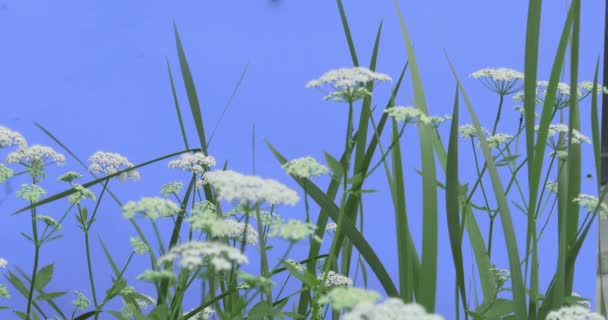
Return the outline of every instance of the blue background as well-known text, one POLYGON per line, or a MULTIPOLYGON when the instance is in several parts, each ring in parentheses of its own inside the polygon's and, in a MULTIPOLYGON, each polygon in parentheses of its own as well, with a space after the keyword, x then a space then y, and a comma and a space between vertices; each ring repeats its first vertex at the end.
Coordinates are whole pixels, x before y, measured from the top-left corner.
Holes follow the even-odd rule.
MULTIPOLYGON (((287 218, 304 218, 303 192, 284 172, 263 142, 265 138, 289 159, 310 155, 324 163, 323 150, 337 157, 342 154, 348 109, 346 105, 322 101, 323 93, 303 86, 329 69, 352 66, 335 1, 253 1, 101 1, 93 2, 59 1, 50 2, 6 1, 0 5, 0 124, 22 133, 30 144, 49 145, 67 155, 32 123, 41 123, 84 160, 97 150, 120 153, 136 164, 184 149, 167 74, 166 57, 171 64, 191 144, 196 140, 196 132, 190 114, 178 64, 172 22, 177 22, 199 96, 207 134, 209 138, 244 67, 250 64, 242 84, 214 135, 209 154, 240 173, 252 174, 252 127, 256 125, 256 174, 265 178, 274 178, 297 190, 302 200, 294 207, 278 207, 277 212, 287 218)), ((425 0, 400 2, 416 51, 430 114, 443 115, 452 111, 455 81, 442 51, 446 49, 485 127, 491 127, 499 98, 468 74, 485 67, 507 67, 522 71, 528 1, 425 0)), ((396 79, 407 59, 398 20, 391 1, 348 1, 344 3, 361 63, 367 66, 379 22, 384 21, 377 70, 396 79)), ((48 290, 79 290, 91 298, 87 276, 83 237, 71 213, 64 222, 63 238, 43 247, 40 266, 56 262, 55 276, 48 290)), ((364 198, 365 235, 397 282, 397 265, 393 207, 383 169, 368 179, 365 188, 381 190, 364 198)), ((121 266, 131 250, 128 240, 135 232, 111 198, 105 198, 93 228, 93 260, 99 297, 110 287, 111 270, 94 235, 99 232, 121 266)), ((22 176, 3 186, 0 231, 0 257, 7 258, 11 271, 17 265, 30 274, 34 247, 20 236, 19 232, 31 233, 28 213, 8 217, 25 203, 14 196, 21 183, 30 183, 22 176)), ((592 80, 595 64, 603 49, 603 1, 595 0, 582 3, 579 81, 592 80)), ((161 162, 141 170, 141 182, 111 182, 109 186, 122 202, 159 194, 161 185, 177 180, 186 181, 188 175, 161 162)), ((566 13, 565 1, 545 1, 542 13, 539 62, 539 80, 548 80, 566 13)), ((408 128, 401 145, 405 150, 406 194, 411 230, 419 248, 421 236, 420 181, 413 168, 420 168, 416 129, 408 128)), ((450 318, 453 313, 454 272, 445 223, 445 212, 440 210, 437 311, 450 318)), ((590 234, 578 260, 574 290, 587 298, 595 297, 596 231, 590 234)), ((554 271, 556 228, 550 224, 541 243, 541 284, 544 291, 554 271)), ((67 170, 85 171, 69 156, 66 167, 50 167, 42 186, 51 195, 67 188, 54 180, 67 170)), ((509 96, 498 132, 514 133, 519 117, 509 96)), ((496 229, 493 262, 503 268, 508 268, 500 226, 496 229)), ((409 69, 396 104, 410 106, 413 98, 409 69)), ((66 199, 40 208, 37 213, 60 217, 68 207, 66 199)), ((126 275, 131 281, 147 267, 148 257, 136 256, 126 275)), ((520 255, 523 251, 525 217, 513 208, 514 222, 519 231, 520 255)), ((583 146, 583 174, 595 172, 590 145, 583 146)), ((590 97, 581 104, 583 134, 589 135, 590 97)), ((375 101, 382 109, 387 99, 390 85, 379 85, 375 101)), ((475 174, 469 165, 461 165, 461 181, 473 181, 475 174)), ((25 310, 25 300, 13 289, 10 305, 25 310)), ((593 180, 583 180, 582 192, 594 194, 597 190, 593 180)), ((468 142, 462 144, 462 164, 472 161, 468 142)), ((129 282, 141 292, 151 294, 152 287, 142 282, 129 282)), ((66 311, 74 297, 70 293, 57 301, 66 311)), ((484 213, 476 214, 485 236, 488 219, 484 213)), ((465 261, 470 271, 472 261, 469 246, 465 239, 465 261)), ((297 259, 306 256, 303 244, 291 255, 297 259)), ((323 176, 315 180, 324 190, 330 179, 323 176)), ((374 276, 369 285, 384 294, 374 276)), ((186 309, 196 304, 196 293, 185 304, 186 309)), ((257 258, 245 270, 257 271, 257 258)), ((462 112, 461 124, 469 123, 467 112, 462 112)), ((439 193, 440 208, 444 208, 443 193, 439 193)), ((168 242, 170 225, 163 227, 168 242)), ((10 313, 2 310, 0 317, 10 317, 10 313)), ((313 204, 313 218, 319 213, 313 204)), ((92 180, 90 174, 79 182, 92 180)), ((569 82, 568 71, 562 81, 569 82)), ((109 306, 120 308, 119 301, 109 306)))

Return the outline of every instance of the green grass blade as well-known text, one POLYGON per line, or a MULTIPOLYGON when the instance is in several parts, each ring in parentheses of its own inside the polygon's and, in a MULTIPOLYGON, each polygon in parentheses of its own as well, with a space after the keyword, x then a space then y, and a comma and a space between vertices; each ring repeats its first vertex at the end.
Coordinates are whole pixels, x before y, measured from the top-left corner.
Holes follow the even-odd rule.
POLYGON ((172 93, 175 105, 181 132, 184 143, 186 149, 189 149, 189 146, 181 112, 179 105, 179 101, 177 95, 173 78, 170 65, 168 59, 166 59, 168 72, 172 91, 172 93))
MULTIPOLYGON (((601 156, 600 158, 601 150, 601 144, 599 120, 598 103, 598 94, 596 94, 598 87, 598 75, 600 58, 598 57, 595 70, 593 84, 592 92, 591 113, 591 119, 590 119, 592 131, 592 139, 594 155, 595 171, 596 181, 598 188, 598 195, 601 191, 600 189, 601 185, 601 156)), ((603 90, 600 91, 603 93, 603 90)))
POLYGON ((460 200, 459 168, 458 147, 458 125, 459 123, 458 86, 456 86, 455 98, 452 116, 447 156, 446 181, 446 210, 448 230, 456 276, 456 280, 460 295, 463 303, 463 307, 466 308, 466 291, 464 275, 464 268, 462 254, 460 230, 459 206, 460 200))
POLYGON ((502 223, 509 261, 513 291, 513 297, 516 319, 526 319, 527 315, 525 299, 526 295, 525 288, 523 281, 515 233, 510 211, 505 195, 504 188, 502 184, 492 155, 488 147, 487 140, 481 128, 479 120, 456 72, 446 52, 446 59, 447 59, 453 74, 457 81, 468 108, 472 120, 476 128, 485 160, 488 165, 488 169, 492 183, 496 200, 498 204, 498 209, 500 213, 501 223, 502 223))
MULTIPOLYGON (((433 134, 431 126, 422 125, 418 126, 420 143, 423 178, 422 188, 423 194, 423 231, 422 258, 421 267, 424 272, 419 279, 421 294, 417 301, 426 308, 430 312, 434 311, 436 295, 438 240, 438 212, 435 159, 432 145, 428 143, 433 141, 433 134)), ((403 38, 407 50, 408 60, 411 64, 410 72, 411 72, 416 107, 421 110, 424 114, 428 114, 422 82, 409 36, 401 11, 396 0, 393 0, 395 8, 399 17, 403 38)))
POLYGON ((342 2, 342 0, 337 0, 337 4, 339 11, 341 20, 345 34, 353 64, 356 68, 359 64, 355 48, 347 18, 346 17, 345 11, 342 2))
MULTIPOLYGON (((343 230, 351 241, 361 254, 372 270, 389 296, 400 296, 388 273, 374 251, 366 240, 351 222, 345 219, 343 222, 343 230)), ((297 183, 302 187, 307 186, 307 190, 312 199, 323 209, 322 211, 332 218, 332 220, 337 221, 339 209, 327 195, 322 192, 313 182, 307 179, 299 178, 292 176, 297 183)), ((269 142, 264 140, 282 166, 288 160, 282 156, 269 142)))

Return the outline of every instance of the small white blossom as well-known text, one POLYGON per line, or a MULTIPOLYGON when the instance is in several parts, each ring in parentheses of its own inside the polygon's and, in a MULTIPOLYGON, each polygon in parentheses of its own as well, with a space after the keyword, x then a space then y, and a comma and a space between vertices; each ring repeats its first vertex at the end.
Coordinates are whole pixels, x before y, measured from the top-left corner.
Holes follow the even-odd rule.
POLYGON ((33 202, 36 202, 42 195, 46 194, 46 191, 42 188, 35 184, 30 185, 24 184, 22 184, 20 190, 16 192, 17 197, 21 197, 25 200, 33 202))
POLYGON ((368 303, 372 304, 379 300, 381 296, 378 292, 354 287, 334 287, 326 294, 320 297, 317 302, 320 304, 331 304, 333 309, 338 311, 347 308, 352 308, 358 304, 363 303, 368 303))
POLYGON ((34 145, 30 147, 21 147, 16 151, 8 154, 6 160, 7 163, 19 163, 25 165, 36 163, 42 163, 46 158, 50 158, 56 161, 59 165, 63 165, 66 159, 63 155, 53 150, 51 147, 39 145, 34 145))
POLYGON ((0 268, 6 268, 6 267, 8 263, 8 261, 6 259, 2 258, 0 258, 0 268))
POLYGON ((545 189, 553 193, 557 194, 558 190, 558 186, 557 182, 554 182, 550 180, 549 179, 545 185, 545 189))
POLYGON ((563 161, 567 160, 568 154, 566 150, 558 149, 549 153, 549 156, 557 156, 558 159, 563 161))
MULTIPOLYGON (((567 84, 562 82, 558 82, 557 90, 558 96, 569 96, 570 94, 570 85, 567 84)), ((537 83, 537 87, 541 87, 542 88, 540 91, 542 96, 545 97, 547 88, 548 88, 549 81, 538 81, 537 83)), ((577 88, 576 92, 578 97, 582 96, 582 95, 581 91, 577 88)))
POLYGON ((303 265, 296 261, 292 259, 289 259, 284 261, 285 264, 288 264, 293 267, 299 272, 301 272, 305 269, 303 265))
POLYGON ((202 230, 207 232, 214 237, 225 237, 241 241, 243 240, 243 235, 245 235, 245 241, 249 244, 256 245, 258 240, 258 233, 253 229, 252 225, 230 219, 223 219, 222 217, 218 217, 214 211, 206 211, 202 212, 198 211, 194 215, 186 220, 191 224, 192 228, 202 230))
POLYGON ((166 254, 160 257, 157 261, 159 267, 166 263, 171 263, 178 258, 180 258, 180 268, 191 271, 198 268, 206 265, 211 266, 217 271, 226 271, 231 269, 233 263, 239 264, 248 263, 247 257, 236 248, 232 247, 220 242, 211 242, 192 241, 179 245, 175 246, 166 254), (203 256, 208 259, 203 259, 203 256))
POLYGON ((201 152, 196 152, 194 153, 188 153, 182 154, 178 160, 173 160, 169 162, 168 167, 171 168, 179 168, 185 171, 190 172, 196 175, 201 175, 207 171, 204 167, 212 167, 216 165, 216 161, 214 157, 208 156, 201 152))
POLYGON ((73 204, 80 203, 80 201, 85 199, 88 198, 92 199, 94 201, 96 200, 96 196, 91 191, 79 184, 72 184, 73 188, 76 189, 76 192, 69 196, 68 201, 73 204))
MULTIPOLYGON (((581 300, 577 302, 577 304, 584 307, 589 311, 591 311, 591 305, 589 301, 587 300, 581 300)), ((575 297, 585 299, 577 293, 576 292, 572 292, 572 296, 575 297)))
POLYGON ((206 172, 203 176, 203 183, 208 183, 214 188, 217 193, 219 198, 230 202, 236 199, 240 199, 240 204, 259 203, 266 202, 272 205, 284 204, 295 205, 299 199, 297 193, 286 186, 273 179, 265 179, 255 176, 246 176, 231 170, 206 172))
MULTIPOLYGON (((494 149, 498 147, 500 145, 507 142, 511 139, 513 138, 513 136, 508 134, 497 133, 486 138, 486 141, 488 145, 489 149, 494 149)), ((480 145, 480 143, 477 144, 480 145)))
POLYGON ((286 240, 295 242, 314 234, 315 233, 316 225, 310 222, 306 223, 299 220, 294 219, 290 219, 287 223, 283 223, 282 219, 279 219, 271 224, 272 229, 268 235, 270 237, 278 236, 286 240))
POLYGON ((282 165, 286 172, 297 177, 304 178, 314 177, 330 173, 329 172, 329 169, 326 167, 318 163, 313 157, 308 156, 306 157, 298 158, 288 162, 282 165))
POLYGON ((505 283, 510 279, 511 275, 509 271, 504 269, 500 269, 493 265, 490 269, 491 273, 493 276, 496 283, 496 287, 500 289, 501 288, 502 288, 505 283))
POLYGON ((37 220, 43 221, 48 227, 52 227, 59 231, 63 228, 62 227, 53 217, 46 215, 38 215, 36 216, 37 220))
MULTIPOLYGON (((467 125, 463 125, 459 126, 458 131, 462 139, 463 138, 473 138, 478 137, 477 131, 474 125, 472 124, 465 124, 467 125)), ((490 135, 490 131, 482 127, 482 130, 486 136, 490 135)))
POLYGON ((337 224, 334 222, 329 222, 329 224, 328 222, 325 229, 327 231, 325 232, 334 231, 334 233, 337 227, 337 224))
POLYGON ((3 126, 0 126, 0 149, 12 146, 13 145, 17 145, 23 148, 27 147, 27 143, 25 139, 19 132, 15 131, 3 126))
POLYGON ((161 194, 167 197, 174 193, 178 195, 183 187, 183 183, 178 181, 177 181, 170 183, 166 184, 161 187, 161 194))
POLYGON ((605 320, 604 317, 597 313, 591 312, 584 307, 579 305, 569 306, 563 307, 558 310, 550 311, 545 320, 605 320))
POLYGON ((149 282, 154 283, 161 280, 168 280, 171 282, 175 281, 175 275, 172 271, 163 269, 159 270, 146 270, 141 274, 136 277, 136 280, 140 280, 149 282))
MULTIPOLYGON (((352 287, 353 285, 353 280, 348 277, 345 276, 334 272, 330 270, 327 274, 327 278, 325 279, 324 286, 329 287, 337 286, 348 287, 352 287)), ((319 280, 323 281, 324 277, 326 276, 325 273, 321 273, 318 278, 319 280)))
POLYGON ((72 304, 76 306, 78 309, 83 310, 87 309, 90 305, 90 302, 86 296, 80 292, 76 291, 71 291, 77 296, 76 299, 72 301, 72 304))
MULTIPOLYGON (((575 202, 580 205, 579 206, 583 208, 589 212, 595 212, 597 206, 599 201, 597 197, 587 194, 580 194, 572 200, 575 202)), ((597 214, 602 218, 606 218, 608 215, 608 206, 606 203, 602 202, 597 210, 597 214)))
POLYGON ((154 220, 160 217, 169 217, 181 211, 181 210, 173 201, 157 197, 143 197, 139 202, 130 201, 122 207, 123 214, 124 218, 129 219, 133 218, 136 213, 141 213, 154 220))
POLYGON ((138 237, 130 237, 130 242, 133 248, 133 251, 139 254, 143 255, 150 251, 150 247, 138 237))
POLYGON ((14 175, 14 171, 11 169, 0 163, 0 183, 1 183, 7 180, 14 175))
POLYGON ((331 87, 332 91, 327 94, 324 99, 338 102, 343 101, 353 101, 372 95, 365 86, 369 82, 378 81, 392 81, 388 75, 372 71, 364 67, 355 67, 353 68, 343 68, 331 70, 322 75, 319 79, 308 82, 305 88, 319 88, 326 85, 331 87))
MULTIPOLYGON (((563 124, 550 124, 548 131, 548 137, 551 137, 557 134, 561 133, 568 134, 569 130, 568 125, 563 124)), ((573 133, 572 142, 574 144, 580 144, 584 142, 590 144, 591 140, 576 129, 573 129, 573 133)), ((535 131, 539 131, 539 125, 535 125, 535 131)))
POLYGON ((435 314, 428 314, 422 306, 415 303, 410 303, 404 304, 402 300, 398 298, 390 297, 380 304, 362 303, 358 304, 341 318, 344 320, 445 320, 442 316, 435 314))
POLYGON ((514 88, 517 82, 524 79, 524 74, 515 70, 507 68, 483 68, 471 74, 470 77, 478 79, 490 90, 502 95, 507 95, 519 90, 514 88))
POLYGON ((420 109, 413 107, 407 106, 409 107, 401 106, 397 106, 384 110, 384 113, 387 113, 398 121, 410 123, 411 122, 419 121, 425 124, 430 124, 432 121, 432 119, 423 113, 420 109))
MULTIPOLYGON (((578 88, 583 90, 590 94, 593 89, 593 82, 589 81, 584 81, 578 84, 578 88)), ((601 93, 608 94, 608 88, 598 83, 596 93, 599 94, 601 93)))
MULTIPOLYGON (((123 170, 119 168, 123 166, 127 168, 133 167, 133 164, 125 157, 117 153, 98 151, 89 157, 88 161, 92 163, 88 167, 89 171, 93 173, 102 173, 106 175, 111 175, 123 170)), ((124 181, 131 177, 135 181, 140 180, 140 174, 135 170, 130 170, 130 171, 121 173, 119 176, 120 181, 124 181)))
POLYGON ((78 178, 81 178, 82 176, 80 173, 72 171, 69 171, 59 177, 58 177, 57 181, 61 181, 69 183, 74 180, 78 178))

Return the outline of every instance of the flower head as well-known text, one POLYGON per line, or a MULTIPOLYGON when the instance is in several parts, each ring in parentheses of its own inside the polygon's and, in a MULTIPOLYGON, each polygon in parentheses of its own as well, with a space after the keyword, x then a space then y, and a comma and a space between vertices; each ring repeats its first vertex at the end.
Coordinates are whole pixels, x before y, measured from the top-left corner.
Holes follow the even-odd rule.
POLYGON ((599 199, 594 196, 587 194, 580 194, 572 201, 576 203, 581 207, 590 212, 596 212, 595 210, 597 209, 597 214, 602 218, 606 218, 608 215, 608 205, 602 201, 598 209, 598 205, 599 199))
POLYGON ((21 189, 16 193, 17 197, 22 197, 24 200, 32 202, 37 202, 40 197, 45 194, 46 194, 46 191, 42 188, 35 184, 30 185, 24 184, 22 184, 21 189))
POLYGON ((557 182, 555 182, 550 180, 549 179, 545 185, 545 189, 553 193, 557 194, 558 190, 558 186, 557 182))
POLYGON ((325 230, 327 232, 331 231, 335 231, 337 227, 337 224, 334 222, 330 222, 328 223, 327 224, 325 230))
POLYGON ((0 149, 12 146, 13 145, 17 145, 23 148, 27 147, 27 143, 24 137, 20 133, 3 126, 0 126, 0 149))
POLYGON ((130 242, 133 248, 133 251, 139 254, 143 255, 147 253, 150 249, 149 245, 144 242, 138 237, 130 237, 130 242))
POLYGON ((250 244, 253 245, 257 244, 258 237, 258 233, 253 229, 252 225, 230 219, 223 219, 222 217, 218 217, 214 211, 207 210, 203 212, 197 211, 200 213, 192 214, 194 215, 186 220, 191 224, 192 228, 202 230, 207 232, 214 237, 224 237, 234 239, 238 241, 242 241, 244 236, 245 241, 250 244))
POLYGON ((161 194, 167 197, 168 197, 172 194, 179 194, 181 190, 183 187, 183 183, 178 181, 177 181, 170 183, 166 184, 161 187, 161 194))
POLYGON ((205 155, 201 152, 196 152, 194 153, 186 153, 181 155, 180 159, 170 161, 168 165, 170 169, 171 168, 179 168, 185 171, 190 172, 197 175, 201 175, 209 169, 204 169, 216 165, 216 161, 214 157, 205 155))
MULTIPOLYGON (((550 137, 560 133, 568 134, 569 129, 568 125, 559 123, 561 124, 550 124, 548 131, 548 137, 550 137)), ((584 142, 590 144, 591 140, 577 130, 573 128, 572 144, 580 144, 584 142)), ((539 125, 535 125, 535 131, 539 131, 539 125)))
POLYGON ((494 264, 490 269, 491 273, 493 276, 496 283, 496 287, 499 289, 502 288, 505 283, 510 279, 511 275, 509 271, 504 269, 501 269, 497 268, 494 264))
POLYGON ((391 115, 397 121, 403 121, 407 123, 420 121, 425 124, 431 124, 432 119, 423 113, 420 109, 414 107, 394 106, 396 107, 389 108, 384 110, 384 113, 388 113, 390 117, 391 115))
POLYGON ((53 150, 51 147, 39 145, 34 145, 30 147, 21 147, 16 151, 8 154, 6 160, 7 163, 19 163, 25 165, 42 164, 46 158, 50 158, 57 162, 59 165, 63 165, 65 161, 65 156, 53 150))
MULTIPOLYGON (((498 148, 498 146, 511 140, 513 136, 508 134, 497 133, 488 137, 487 137, 486 141, 489 149, 493 149, 498 148)), ((477 144, 480 145, 480 143, 477 144)))
POLYGON ((1 183, 7 180, 14 175, 14 171, 11 169, 0 163, 0 183, 1 183))
POLYGON ((507 68, 483 68, 471 74, 470 77, 478 79, 490 90, 501 95, 508 95, 520 89, 514 87, 519 81, 524 79, 524 74, 515 70, 507 68))
POLYGON ((415 303, 410 303, 404 304, 401 299, 392 297, 379 304, 363 303, 358 304, 342 317, 343 320, 444 320, 442 316, 435 314, 428 314, 422 306, 415 303))
POLYGON ((282 219, 279 219, 271 224, 272 231, 267 235, 270 237, 278 236, 289 241, 295 242, 314 234, 315 233, 316 225, 312 223, 306 223, 299 220, 294 219, 290 219, 287 223, 283 223, 282 219))
POLYGON ((87 309, 90 305, 90 302, 86 296, 80 292, 76 291, 71 291, 76 295, 76 299, 72 301, 72 304, 76 306, 78 309, 83 310, 87 309))
POLYGON ((351 308, 361 303, 368 303, 372 304, 379 300, 381 296, 378 292, 354 287, 335 287, 330 289, 328 293, 320 297, 317 302, 320 304, 331 304, 334 310, 341 310, 347 308, 351 308))
POLYGON ((143 197, 139 202, 130 201, 122 207, 123 214, 124 218, 129 219, 133 218, 136 213, 141 213, 153 220, 154 220, 160 217, 169 217, 181 211, 181 210, 173 201, 157 197, 143 197))
MULTIPOLYGON (((467 138, 473 138, 478 137, 477 131, 474 125, 472 124, 465 124, 467 125, 463 125, 459 126, 458 131, 461 137, 462 138, 466 139, 467 138)), ((482 127, 481 129, 486 136, 490 135, 490 131, 482 127)))
POLYGON ((329 287, 340 286, 345 287, 349 287, 353 286, 353 280, 348 277, 345 276, 334 272, 334 271, 329 270, 326 274, 322 272, 319 276, 318 279, 322 281, 325 279, 324 284, 324 286, 329 287))
POLYGON ((169 280, 170 282, 174 282, 175 280, 175 275, 172 271, 163 269, 159 270, 146 270, 141 274, 136 277, 137 280, 141 280, 144 281, 154 283, 161 280, 169 280))
POLYGON ((306 88, 319 88, 326 85, 330 86, 332 90, 325 96, 324 100, 332 100, 337 102, 344 101, 352 102, 372 95, 365 86, 368 82, 381 81, 392 81, 388 75, 372 71, 364 67, 355 67, 353 68, 343 68, 331 70, 322 75, 319 79, 308 82, 306 88))
POLYGON ((557 310, 552 311, 547 315, 546 320, 605 320, 604 317, 597 313, 591 312, 584 307, 579 305, 575 305, 573 306, 566 306, 561 308, 557 310))
POLYGON ((572 297, 580 298, 579 299, 577 302, 577 304, 584 307, 589 311, 591 311, 591 305, 588 299, 586 299, 581 296, 577 293, 576 292, 572 292, 572 297))
MULTIPOLYGON (((133 167, 133 164, 125 157, 117 153, 98 151, 89 157, 88 161, 92 163, 88 167, 89 171, 93 173, 102 173, 106 175, 111 175, 125 169, 120 169, 121 165, 127 168, 133 167)), ((135 170, 130 170, 130 171, 121 173, 119 176, 120 181, 124 181, 130 178, 137 182, 140 178, 140 174, 135 170)))
POLYGON ((80 203, 80 201, 85 199, 88 198, 92 199, 94 202, 96 199, 96 197, 93 192, 79 184, 72 184, 72 186, 76 191, 76 192, 69 196, 68 201, 73 204, 80 203))
POLYGON ((307 156, 308 157, 299 158, 295 159, 284 164, 282 166, 288 174, 291 174, 297 177, 304 178, 314 177, 329 173, 329 169, 326 167, 318 163, 313 157, 307 156))
POLYGON ((180 268, 191 271, 203 266, 210 266, 217 271, 223 271, 230 270, 233 263, 239 264, 248 263, 247 257, 236 248, 232 247, 220 242, 216 242, 208 241, 204 242, 198 241, 192 241, 179 245, 175 246, 166 254, 160 257, 157 262, 159 267, 166 263, 171 263, 178 258, 180 258, 180 268))
MULTIPOLYGON (((589 94, 592 92, 593 88, 593 82, 589 81, 584 81, 578 84, 578 88, 583 90, 587 92, 589 94)), ((608 88, 598 83, 596 93, 598 94, 605 93, 603 94, 608 94, 608 88)))
POLYGON ((70 183, 74 180, 82 177, 82 175, 80 173, 72 171, 69 171, 59 177, 58 177, 57 181, 61 181, 65 182, 70 183))
POLYGON ((0 258, 0 268, 6 268, 6 267, 8 263, 8 261, 6 259, 2 258, 0 258))
POLYGON ((63 228, 62 227, 53 217, 46 215, 38 215, 37 214, 36 219, 42 221, 49 227, 55 228, 58 232, 59 231, 63 228))
POLYGON ((219 170, 205 173, 202 179, 203 183, 209 183, 216 191, 220 199, 231 201, 235 199, 239 199, 241 204, 259 203, 266 202, 272 205, 284 204, 295 205, 299 199, 297 193, 286 186, 273 179, 265 179, 255 176, 246 176, 231 170, 223 171, 219 170))

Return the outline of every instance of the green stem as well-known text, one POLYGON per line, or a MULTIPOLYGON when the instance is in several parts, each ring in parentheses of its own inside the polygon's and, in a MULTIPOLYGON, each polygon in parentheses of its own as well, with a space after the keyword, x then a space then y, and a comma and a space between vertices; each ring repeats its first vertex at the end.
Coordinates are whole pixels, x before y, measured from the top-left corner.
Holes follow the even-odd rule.
MULTIPOLYGON (((33 239, 35 246, 35 252, 34 263, 31 280, 28 297, 27 309, 26 311, 27 319, 30 319, 30 317, 32 302, 34 287, 36 279, 39 260, 40 245, 38 242, 38 236, 36 220, 36 206, 31 209, 32 214, 31 215, 32 221, 33 239)), ((29 204, 33 206, 33 201, 29 204)))

